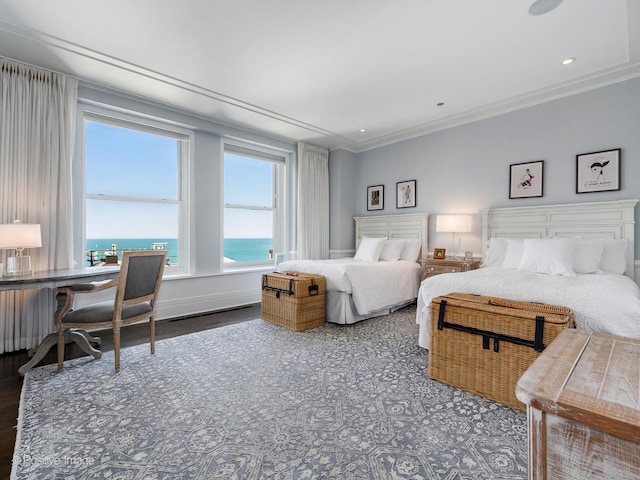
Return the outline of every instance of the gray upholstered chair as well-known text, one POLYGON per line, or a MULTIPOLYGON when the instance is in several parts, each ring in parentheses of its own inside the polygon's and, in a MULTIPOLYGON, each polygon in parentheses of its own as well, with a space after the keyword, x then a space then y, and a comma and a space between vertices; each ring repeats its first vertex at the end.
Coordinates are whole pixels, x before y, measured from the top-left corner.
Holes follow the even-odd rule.
POLYGON ((80 284, 59 289, 59 294, 67 296, 64 304, 56 313, 55 319, 57 332, 58 360, 58 371, 63 370, 66 329, 84 329, 113 328, 113 336, 116 372, 120 371, 120 330, 121 326, 149 318, 150 325, 150 345, 151 353, 155 353, 155 305, 167 256, 166 250, 139 250, 135 251, 124 251, 119 276, 115 279, 100 283, 80 284), (97 303, 73 310, 74 295, 102 291, 116 286, 115 300, 97 303))

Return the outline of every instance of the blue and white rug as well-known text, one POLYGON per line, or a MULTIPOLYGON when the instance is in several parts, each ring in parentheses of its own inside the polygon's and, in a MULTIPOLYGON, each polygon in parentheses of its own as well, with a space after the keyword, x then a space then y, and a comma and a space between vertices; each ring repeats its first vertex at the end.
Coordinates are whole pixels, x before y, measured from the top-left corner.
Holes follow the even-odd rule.
POLYGON ((259 319, 157 342, 156 355, 150 356, 148 344, 123 349, 121 373, 115 375, 112 352, 105 353, 100 361, 89 357, 68 361, 60 374, 54 364, 31 370, 24 380, 12 478, 41 480, 50 479, 279 479, 522 479, 526 477, 526 414, 433 381, 427 377, 427 352, 417 346, 418 330, 413 306, 390 315, 347 326, 330 325, 297 333, 259 319))

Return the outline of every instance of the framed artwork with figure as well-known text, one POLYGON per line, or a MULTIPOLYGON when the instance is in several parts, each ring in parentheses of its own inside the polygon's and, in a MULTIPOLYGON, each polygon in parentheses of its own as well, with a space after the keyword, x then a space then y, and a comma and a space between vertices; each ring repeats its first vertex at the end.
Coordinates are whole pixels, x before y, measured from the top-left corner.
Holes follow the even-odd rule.
POLYGON ((576 193, 585 193, 620 190, 621 186, 620 182, 621 174, 620 163, 621 149, 614 149, 612 150, 582 154, 576 155, 576 193))
POLYGON ((416 207, 416 180, 397 182, 397 208, 416 207))
POLYGON ((543 174, 544 160, 537 161, 515 164, 510 165, 510 180, 509 199, 519 198, 543 197, 543 174))
POLYGON ((378 185, 376 186, 371 186, 367 188, 367 210, 384 210, 384 185, 378 185))

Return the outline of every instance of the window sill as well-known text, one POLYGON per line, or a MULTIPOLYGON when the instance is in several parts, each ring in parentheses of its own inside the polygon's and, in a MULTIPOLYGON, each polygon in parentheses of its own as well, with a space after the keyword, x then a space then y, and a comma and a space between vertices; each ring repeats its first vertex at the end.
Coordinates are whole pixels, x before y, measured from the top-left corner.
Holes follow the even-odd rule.
POLYGON ((164 272, 163 281, 171 281, 188 279, 192 279, 223 276, 240 274, 255 273, 271 272, 275 271, 276 266, 272 265, 265 266, 251 266, 237 267, 232 269, 228 269, 218 272, 194 273, 179 272, 171 273, 164 272))

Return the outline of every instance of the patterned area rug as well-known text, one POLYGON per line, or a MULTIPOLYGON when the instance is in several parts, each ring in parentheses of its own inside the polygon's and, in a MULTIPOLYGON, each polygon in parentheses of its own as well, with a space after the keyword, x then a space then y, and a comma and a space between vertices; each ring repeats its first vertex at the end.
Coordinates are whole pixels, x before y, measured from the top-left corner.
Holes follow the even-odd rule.
POLYGON ((328 325, 298 334, 260 319, 157 342, 156 354, 151 357, 146 344, 122 350, 122 372, 114 374, 112 351, 97 360, 87 357, 66 362, 64 372, 57 374, 55 364, 35 369, 26 374, 23 390, 12 478, 27 479, 319 479, 520 479, 526 477, 526 414, 427 379, 427 352, 417 346, 418 330, 413 306, 393 314, 347 326, 328 325))

